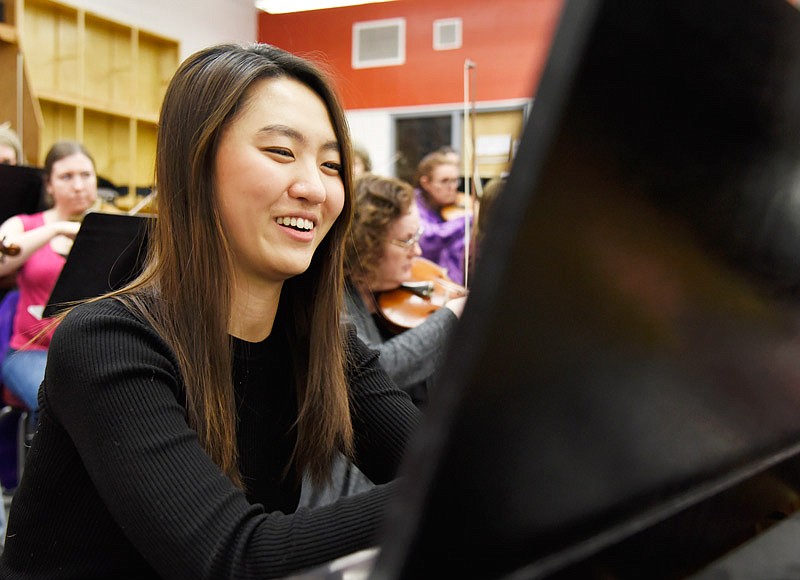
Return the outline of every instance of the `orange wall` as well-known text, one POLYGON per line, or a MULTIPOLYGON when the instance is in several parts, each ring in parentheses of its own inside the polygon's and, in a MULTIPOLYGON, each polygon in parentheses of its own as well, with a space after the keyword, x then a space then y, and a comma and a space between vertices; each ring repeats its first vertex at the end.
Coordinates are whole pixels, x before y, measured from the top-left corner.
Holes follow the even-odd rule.
POLYGON ((363 109, 458 103, 464 101, 464 61, 468 58, 476 63, 474 99, 480 102, 532 97, 542 71, 564 0, 400 0, 395 2, 321 10, 281 15, 259 14, 258 31, 259 40, 326 62, 333 67, 340 93, 347 109, 363 109), (351 66, 352 24, 357 22, 397 17, 406 18, 406 64, 397 66, 353 70, 351 66), (433 20, 460 16, 463 25, 461 50, 433 51, 433 20))

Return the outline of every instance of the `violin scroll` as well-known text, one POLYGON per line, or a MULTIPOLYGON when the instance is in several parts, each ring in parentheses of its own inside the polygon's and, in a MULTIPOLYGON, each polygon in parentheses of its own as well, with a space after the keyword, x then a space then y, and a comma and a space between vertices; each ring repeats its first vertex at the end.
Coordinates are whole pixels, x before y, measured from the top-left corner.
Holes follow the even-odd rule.
POLYGON ((21 250, 19 245, 7 242, 5 236, 0 240, 0 262, 4 261, 5 257, 8 256, 14 257, 20 254, 21 250))

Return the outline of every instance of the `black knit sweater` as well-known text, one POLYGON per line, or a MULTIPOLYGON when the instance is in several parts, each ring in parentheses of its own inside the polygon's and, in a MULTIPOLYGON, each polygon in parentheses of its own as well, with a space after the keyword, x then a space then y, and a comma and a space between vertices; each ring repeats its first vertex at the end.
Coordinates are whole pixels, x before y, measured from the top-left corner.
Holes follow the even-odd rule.
MULTIPOLYGON (((300 490, 297 477, 280 478, 295 440, 291 425, 297 414, 289 378, 291 358, 285 343, 274 336, 259 344, 235 341, 234 379, 239 416, 238 443, 246 493, 238 490, 209 458, 186 422, 183 391, 175 354, 153 330, 114 299, 78 307, 61 323, 50 349, 47 372, 40 394, 40 421, 20 487, 14 497, 0 572, 0 579, 124 578, 160 578, 198 580, 208 578, 264 579, 280 576, 374 545, 392 483, 317 510, 296 509, 300 490)), ((396 473, 405 444, 419 417, 408 396, 395 388, 377 362, 377 356, 350 334, 349 348, 356 356, 348 370, 358 465, 375 483, 389 482, 396 473)))

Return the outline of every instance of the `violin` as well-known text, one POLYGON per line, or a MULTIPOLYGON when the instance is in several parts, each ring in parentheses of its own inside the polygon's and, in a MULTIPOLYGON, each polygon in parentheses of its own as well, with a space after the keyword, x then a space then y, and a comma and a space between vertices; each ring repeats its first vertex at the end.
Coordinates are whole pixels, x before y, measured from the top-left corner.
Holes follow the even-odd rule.
POLYGON ((459 192, 455 203, 442 207, 440 211, 441 216, 445 221, 449 221, 458 218, 467 214, 471 215, 473 207, 472 198, 468 198, 464 192, 459 192))
POLYGON ((380 293, 377 298, 378 311, 391 330, 397 333, 417 326, 426 320, 428 316, 440 308, 451 299, 467 295, 467 289, 461 286, 447 277, 445 270, 430 260, 420 257, 415 257, 412 262, 411 279, 396 289, 380 293))

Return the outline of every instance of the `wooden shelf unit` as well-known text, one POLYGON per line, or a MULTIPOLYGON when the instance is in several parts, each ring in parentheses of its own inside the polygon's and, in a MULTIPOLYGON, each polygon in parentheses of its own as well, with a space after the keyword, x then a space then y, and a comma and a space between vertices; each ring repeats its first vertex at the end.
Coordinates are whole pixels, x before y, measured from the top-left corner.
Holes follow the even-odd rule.
POLYGON ((14 31, 30 77, 31 91, 41 112, 40 139, 33 163, 41 164, 50 145, 58 139, 74 139, 84 143, 95 158, 98 174, 130 194, 152 186, 158 114, 166 87, 178 65, 179 57, 178 41, 111 20, 86 10, 62 4, 54 0, 13 0, 12 20, 7 20, 0 32, 1 41, 9 30, 14 31))
POLYGON ((12 127, 20 136, 23 146, 24 161, 34 163, 38 160, 41 127, 43 122, 39 104, 32 92, 29 69, 22 57, 19 45, 19 32, 16 25, 17 7, 17 0, 2 0, 2 22, 0 22, 0 123, 9 121, 12 127))

